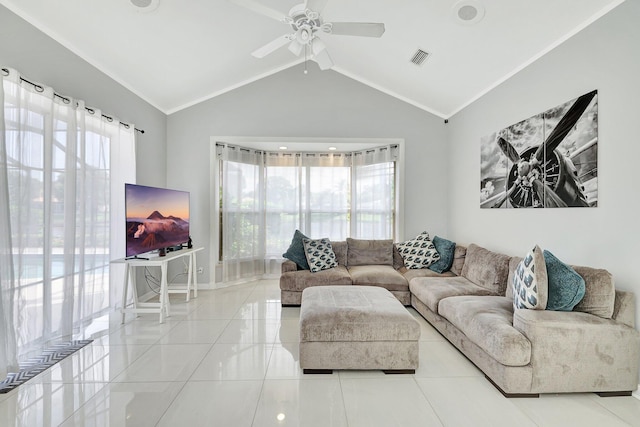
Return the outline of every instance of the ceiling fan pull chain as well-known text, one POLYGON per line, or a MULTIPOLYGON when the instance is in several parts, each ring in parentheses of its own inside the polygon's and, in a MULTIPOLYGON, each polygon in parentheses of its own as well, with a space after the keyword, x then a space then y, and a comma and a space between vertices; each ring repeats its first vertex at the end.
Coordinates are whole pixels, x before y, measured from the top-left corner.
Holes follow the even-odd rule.
POLYGON ((307 65, 307 53, 309 45, 305 45, 304 48, 305 55, 304 68, 304 74, 308 74, 307 65))

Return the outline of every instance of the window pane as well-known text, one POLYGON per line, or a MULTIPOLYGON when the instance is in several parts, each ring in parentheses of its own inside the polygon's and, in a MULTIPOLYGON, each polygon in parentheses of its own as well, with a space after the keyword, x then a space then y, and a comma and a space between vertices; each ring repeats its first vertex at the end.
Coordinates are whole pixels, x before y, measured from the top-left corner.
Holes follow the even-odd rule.
POLYGON ((309 167, 309 204, 307 212, 310 236, 317 238, 327 237, 333 240, 345 240, 349 235, 350 187, 350 167, 309 167))
POLYGON ((370 239, 394 239, 395 193, 395 183, 394 162, 387 162, 369 165, 355 167, 355 192, 356 196, 355 203, 355 237, 370 239))
POLYGON ((266 255, 278 257, 285 251, 289 244, 294 230, 300 228, 300 213, 301 189, 304 188, 303 175, 301 174, 302 168, 294 166, 268 166, 266 170, 266 195, 265 206, 266 218, 265 222, 266 236, 266 255))

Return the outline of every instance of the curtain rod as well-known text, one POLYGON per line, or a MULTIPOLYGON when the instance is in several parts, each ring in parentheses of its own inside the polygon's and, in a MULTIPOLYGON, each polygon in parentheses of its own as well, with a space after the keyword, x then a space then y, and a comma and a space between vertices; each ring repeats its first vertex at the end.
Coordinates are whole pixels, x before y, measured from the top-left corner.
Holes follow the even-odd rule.
MULTIPOLYGON (((31 85, 35 88, 37 92, 43 92, 44 90, 43 86, 39 84, 30 81, 21 76, 20 75, 20 80, 31 85)), ((61 99, 66 104, 70 103, 71 99, 54 92, 54 96, 61 99)), ((114 120, 113 117, 103 114, 100 115, 111 123, 114 120)), ((119 123, 125 127, 125 128, 129 129, 131 125, 127 123, 120 121, 119 123)), ((6 68, 2 68, 3 73, 8 76, 11 72, 6 68)), ((89 107, 85 107, 85 109, 92 114, 94 114, 95 110, 89 107)), ((146 131, 134 127, 134 130, 142 134, 146 131)))

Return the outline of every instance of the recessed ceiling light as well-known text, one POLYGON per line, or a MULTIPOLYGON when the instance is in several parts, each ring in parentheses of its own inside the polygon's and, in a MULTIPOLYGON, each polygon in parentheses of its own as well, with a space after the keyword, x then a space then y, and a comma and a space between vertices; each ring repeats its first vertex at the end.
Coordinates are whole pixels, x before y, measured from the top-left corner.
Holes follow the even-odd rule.
POLYGON ((282 150, 286 150, 289 148, 286 146, 280 146, 279 149, 282 150))
POLYGON ((466 25, 472 25, 477 23, 483 19, 485 12, 485 8, 480 2, 472 0, 462 0, 455 4, 452 9, 452 13, 454 20, 458 23, 466 25))
POLYGON ((329 149, 327 150, 333 151, 337 150, 337 147, 332 146, 327 148, 329 149))
POLYGON ((129 0, 131 5, 136 11, 146 13, 150 12, 156 9, 159 4, 159 0, 129 0))

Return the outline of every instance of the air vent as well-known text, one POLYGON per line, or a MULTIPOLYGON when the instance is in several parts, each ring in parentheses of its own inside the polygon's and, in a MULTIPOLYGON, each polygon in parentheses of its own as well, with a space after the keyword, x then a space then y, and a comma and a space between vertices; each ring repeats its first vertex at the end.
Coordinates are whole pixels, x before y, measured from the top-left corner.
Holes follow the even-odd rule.
POLYGON ((422 65, 425 60, 426 60, 429 55, 430 57, 430 53, 420 49, 418 49, 415 53, 411 59, 411 62, 418 66, 422 65))

